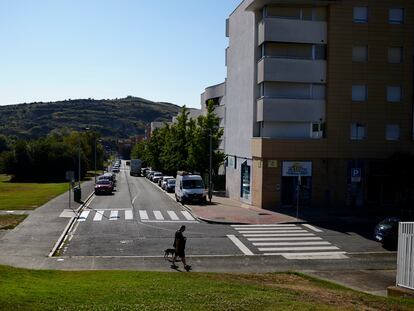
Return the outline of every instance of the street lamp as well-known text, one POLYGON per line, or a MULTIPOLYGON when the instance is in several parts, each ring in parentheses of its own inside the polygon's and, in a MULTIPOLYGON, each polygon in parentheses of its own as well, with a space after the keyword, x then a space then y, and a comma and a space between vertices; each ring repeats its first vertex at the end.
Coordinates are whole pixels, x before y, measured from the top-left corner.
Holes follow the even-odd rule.
POLYGON ((208 193, 209 201, 211 204, 212 194, 212 131, 210 127, 209 132, 209 141, 210 139, 209 152, 210 157, 209 160, 209 188, 208 193))

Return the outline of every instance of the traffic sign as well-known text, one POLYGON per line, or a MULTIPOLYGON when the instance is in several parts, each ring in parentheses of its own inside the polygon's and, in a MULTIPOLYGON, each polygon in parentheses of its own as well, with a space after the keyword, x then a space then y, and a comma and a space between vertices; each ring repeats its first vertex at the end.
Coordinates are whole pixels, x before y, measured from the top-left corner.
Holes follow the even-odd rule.
POLYGON ((351 171, 351 182, 355 182, 356 183, 361 182, 361 168, 352 168, 351 171))

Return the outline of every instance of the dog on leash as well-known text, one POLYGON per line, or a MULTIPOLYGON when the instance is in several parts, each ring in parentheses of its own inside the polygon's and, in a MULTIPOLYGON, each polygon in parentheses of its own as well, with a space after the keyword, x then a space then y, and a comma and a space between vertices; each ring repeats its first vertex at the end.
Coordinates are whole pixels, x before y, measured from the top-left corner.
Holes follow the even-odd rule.
POLYGON ((166 250, 165 248, 164 254, 164 258, 165 260, 169 259, 169 255, 171 255, 171 258, 173 258, 175 254, 175 249, 173 248, 167 248, 166 250))

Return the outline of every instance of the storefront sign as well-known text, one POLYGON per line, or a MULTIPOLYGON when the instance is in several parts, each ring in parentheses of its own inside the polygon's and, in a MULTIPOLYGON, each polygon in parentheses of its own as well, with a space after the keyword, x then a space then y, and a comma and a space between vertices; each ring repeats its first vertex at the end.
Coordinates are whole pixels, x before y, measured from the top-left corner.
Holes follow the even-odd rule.
POLYGON ((283 161, 282 170, 282 176, 288 176, 286 177, 293 176, 312 176, 312 162, 308 161, 304 162, 286 161, 283 161))
POLYGON ((268 167, 271 168, 277 168, 278 166, 278 161, 276 160, 268 160, 268 167))
POLYGON ((227 159, 228 167, 235 168, 235 157, 233 156, 228 156, 227 159))

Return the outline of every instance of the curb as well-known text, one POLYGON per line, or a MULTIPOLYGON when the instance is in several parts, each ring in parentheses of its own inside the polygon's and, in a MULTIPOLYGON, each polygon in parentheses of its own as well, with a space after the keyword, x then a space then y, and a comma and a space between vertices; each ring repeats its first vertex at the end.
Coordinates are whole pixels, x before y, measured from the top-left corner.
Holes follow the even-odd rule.
MULTIPOLYGON (((69 221, 58 240, 57 241, 51 251, 48 255, 47 257, 53 257, 56 252, 60 247, 64 241, 67 234, 69 232, 78 216, 73 216, 69 221)), ((92 192, 78 208, 76 212, 79 216, 79 213, 85 206, 90 199, 94 194, 94 192, 92 192)))

